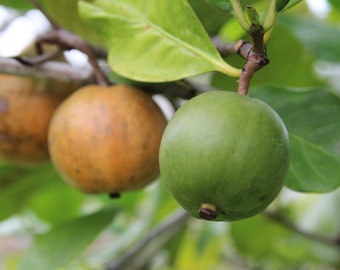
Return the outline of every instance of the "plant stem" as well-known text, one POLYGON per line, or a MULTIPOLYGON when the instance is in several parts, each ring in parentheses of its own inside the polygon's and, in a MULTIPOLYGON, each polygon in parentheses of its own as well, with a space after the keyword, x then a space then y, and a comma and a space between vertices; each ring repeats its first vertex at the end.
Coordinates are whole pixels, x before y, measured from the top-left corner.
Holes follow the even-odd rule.
POLYGON ((264 214, 266 217, 274 221, 279 223, 281 225, 290 230, 311 240, 331 246, 334 246, 340 249, 340 236, 338 237, 332 238, 321 235, 311 232, 306 231, 301 228, 300 228, 281 214, 276 212, 266 211, 265 210, 264 214))
MULTIPOLYGON (((167 239, 169 240, 186 224, 190 217, 186 212, 182 210, 170 217, 162 224, 158 227, 152 230, 147 236, 134 246, 125 254, 117 260, 113 262, 107 266, 106 270, 117 270, 126 269, 128 265, 131 266, 136 258, 140 255, 141 251, 145 250, 150 243, 157 238, 164 234, 167 234, 167 239)), ((162 245, 166 244, 163 241, 162 245)))
POLYGON ((67 63, 52 61, 45 62, 37 66, 23 65, 15 59, 9 58, 0 58, 0 73, 15 74, 29 76, 33 77, 35 76, 40 77, 44 77, 64 81, 74 81, 79 82, 83 84, 92 83, 95 81, 93 74, 93 72, 91 68, 76 69, 68 64, 67 63))
POLYGON ((215 47, 221 56, 224 57, 230 56, 238 53, 239 46, 238 45, 239 41, 235 43, 227 43, 222 41, 218 36, 215 36, 211 38, 211 39, 215 47))
POLYGON ((252 61, 247 61, 246 65, 243 67, 241 75, 239 80, 238 89, 238 94, 246 96, 248 95, 250 82, 252 77, 254 73, 257 69, 257 64, 252 61))
POLYGON ((43 43, 55 44, 59 47, 58 51, 62 51, 67 50, 76 49, 82 52, 88 57, 88 61, 94 70, 94 72, 98 85, 110 85, 109 81, 105 73, 101 69, 98 62, 96 57, 96 53, 92 46, 88 43, 81 37, 72 32, 66 30, 60 27, 60 25, 48 14, 44 8, 38 1, 34 0, 29 0, 32 4, 34 6, 44 15, 52 26, 53 27, 53 31, 41 34, 37 37, 36 42, 36 47, 38 54, 43 54, 42 45, 43 43))
POLYGON ((242 8, 241 4, 239 0, 230 0, 230 2, 232 6, 234 14, 235 17, 238 22, 243 29, 247 32, 249 31, 250 27, 250 25, 246 18, 242 8))
POLYGON ((276 9, 276 0, 271 0, 270 6, 266 17, 263 25, 264 31, 265 32, 269 31, 273 26, 274 25, 276 20, 277 20, 278 14, 277 10, 276 9))
POLYGON ((239 80, 238 89, 238 93, 241 95, 248 95, 250 82, 252 77, 254 73, 269 63, 269 60, 267 59, 265 46, 263 38, 264 36, 264 31, 262 26, 256 26, 255 28, 251 27, 249 31, 250 36, 252 37, 253 45, 249 47, 249 43, 243 43, 239 50, 239 54, 247 59, 246 63, 242 70, 239 80))
POLYGON ((51 25, 53 29, 59 29, 61 28, 59 24, 47 13, 43 7, 38 1, 34 0, 28 0, 32 5, 42 13, 51 25))

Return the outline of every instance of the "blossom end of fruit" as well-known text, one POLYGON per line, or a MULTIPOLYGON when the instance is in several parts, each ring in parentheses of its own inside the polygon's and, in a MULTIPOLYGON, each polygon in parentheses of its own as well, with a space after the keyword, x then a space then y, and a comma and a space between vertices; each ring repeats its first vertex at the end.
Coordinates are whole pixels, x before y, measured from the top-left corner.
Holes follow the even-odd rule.
POLYGON ((200 218, 207 220, 215 220, 217 217, 216 206, 211 204, 206 203, 202 203, 198 213, 200 218))

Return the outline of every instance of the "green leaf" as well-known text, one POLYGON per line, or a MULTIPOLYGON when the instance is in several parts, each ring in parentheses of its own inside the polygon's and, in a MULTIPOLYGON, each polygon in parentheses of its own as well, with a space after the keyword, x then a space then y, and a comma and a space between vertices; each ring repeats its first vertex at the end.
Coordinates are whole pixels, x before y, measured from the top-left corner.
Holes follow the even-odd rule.
POLYGON ((301 0, 290 0, 288 4, 281 10, 284 11, 285 11, 291 8, 297 4, 303 1, 301 0))
MULTIPOLYGON (((85 24, 81 19, 78 13, 78 0, 57 0, 59 1, 51 0, 40 0, 40 1, 46 10, 49 15, 59 24, 63 27, 67 29, 76 33, 86 40, 94 44, 99 44, 99 38, 96 33, 85 24)), ((83 0, 86 1, 92 1, 90 0, 83 0)))
POLYGON ((62 181, 58 181, 57 183, 37 192, 31 199, 27 204, 27 206, 33 209, 36 215, 37 215, 42 219, 53 224, 56 224, 64 222, 79 215, 82 206, 86 195, 71 187, 62 181), (60 209, 64 209, 61 212, 60 209))
POLYGON ((334 7, 339 10, 340 10, 340 2, 337 0, 328 0, 329 3, 334 7))
POLYGON ((329 192, 340 186, 340 145, 339 141, 340 137, 340 99, 334 95, 326 91, 317 89, 302 91, 295 91, 277 87, 266 87, 252 90, 249 94, 265 101, 277 111, 285 123, 290 134, 291 144, 291 164, 287 178, 287 187, 302 192, 329 192))
POLYGON ((212 269, 219 269, 217 266, 219 259, 221 255, 221 250, 223 250, 223 246, 227 240, 223 231, 223 227, 219 227, 219 223, 197 223, 196 226, 188 226, 185 233, 181 239, 178 247, 177 254, 174 264, 176 269, 195 269, 199 270, 212 269))
POLYGON ((226 14, 226 13, 219 10, 210 5, 205 1, 199 0, 189 0, 189 3, 193 9, 203 26, 210 36, 216 35, 225 22, 233 15, 230 14, 226 14))
POLYGON ((45 234, 35 236, 32 244, 25 254, 19 266, 19 270, 26 270, 47 269, 52 270, 66 265, 76 259, 110 223, 117 210, 112 208, 107 208, 90 215, 83 216, 53 228, 49 232, 45 234))
POLYGON ((274 223, 270 222, 260 215, 243 220, 234 222, 231 223, 231 235, 233 239, 235 246, 242 252, 251 256, 259 259, 268 256, 269 254, 273 254, 277 252, 277 247, 282 245, 285 242, 288 235, 288 231, 282 227, 274 223))
MULTIPOLYGON (((300 262, 306 262, 318 265, 314 269, 322 269, 326 264, 327 259, 331 261, 333 256, 338 257, 338 249, 330 247, 304 237, 286 228, 276 221, 269 219, 264 215, 258 215, 254 217, 231 223, 231 234, 235 247, 249 258, 255 259, 260 265, 261 269, 294 269, 302 264, 300 262)), ((301 208, 299 212, 301 216, 301 208)))
POLYGON ((232 12, 232 8, 230 4, 229 0, 204 0, 208 3, 214 7, 222 11, 228 12, 232 12))
POLYGON ((291 144, 291 153, 293 161, 290 167, 288 176, 286 186, 294 190, 304 192, 328 192, 337 188, 340 184, 340 172, 339 168, 340 164, 340 158, 331 153, 326 151, 322 148, 301 137, 292 133, 290 134, 291 144))
POLYGON ((13 8, 22 10, 26 10, 33 7, 32 6, 29 2, 30 1, 24 0, 1 0, 1 5, 6 6, 13 8))
POLYGON ((276 11, 279 12, 285 7, 287 6, 287 4, 291 1, 289 0, 277 0, 276 3, 276 11))
POLYGON ((227 73, 233 76, 239 76, 240 71, 228 65, 220 56, 194 12, 186 0, 151 0, 147 1, 141 0, 96 0, 91 3, 79 2, 80 14, 100 36, 105 43, 109 53, 108 60, 111 68, 118 74, 138 81, 159 82, 176 80, 215 70, 227 73))
POLYGON ((0 175, 0 220, 7 218, 18 211, 26 204, 28 200, 36 194, 36 193, 58 181, 61 181, 59 177, 55 172, 53 168, 50 164, 47 164, 38 168, 34 170, 26 170, 10 167, 2 167, 0 175))
POLYGON ((340 62, 340 46, 337 45, 340 44, 339 27, 324 23, 321 21, 312 20, 303 18, 296 16, 282 16, 280 19, 280 24, 284 25, 290 29, 295 33, 296 37, 302 41, 310 54, 319 59, 326 60, 332 62, 340 62))

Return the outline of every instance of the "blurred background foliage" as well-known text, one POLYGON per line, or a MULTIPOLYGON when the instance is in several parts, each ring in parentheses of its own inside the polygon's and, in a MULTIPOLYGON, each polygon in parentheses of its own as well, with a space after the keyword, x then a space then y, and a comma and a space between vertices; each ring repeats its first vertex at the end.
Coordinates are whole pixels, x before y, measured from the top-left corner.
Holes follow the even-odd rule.
MULTIPOLYGON (((35 269, 155 269, 159 270, 254 269, 324 269, 334 270, 340 268, 340 250, 334 238, 340 235, 340 195, 339 191, 340 167, 340 64, 340 1, 330 0, 325 3, 327 9, 314 13, 304 0, 280 16, 268 45, 268 57, 272 63, 254 75, 250 95, 263 99, 279 112, 291 133, 294 161, 287 179, 287 186, 269 208, 268 212, 245 220, 229 223, 210 223, 187 217, 175 201, 164 189, 160 181, 156 181, 141 191, 127 193, 118 199, 110 199, 105 195, 85 195, 66 185, 55 172, 51 163, 35 168, 20 168, 0 162, 0 269, 35 269)), ((202 0, 189 0, 192 6, 207 31, 211 35, 217 35, 225 41, 230 42, 247 37, 231 15, 217 10, 202 0)), ((95 44, 102 44, 94 29, 90 29, 77 13, 77 0, 40 0, 46 9, 62 26, 75 32, 95 44)), ((237 81, 219 73, 212 72, 190 79, 194 82, 203 82, 209 88, 236 90, 237 81)), ((25 15, 33 7, 24 0, 0 0, 0 5, 10 7, 11 17, 1 25, 0 37, 15 19, 25 15)), ((227 62, 241 68, 245 61, 237 56, 227 57, 227 62)), ((266 11, 267 0, 248 1, 262 11, 266 11)))

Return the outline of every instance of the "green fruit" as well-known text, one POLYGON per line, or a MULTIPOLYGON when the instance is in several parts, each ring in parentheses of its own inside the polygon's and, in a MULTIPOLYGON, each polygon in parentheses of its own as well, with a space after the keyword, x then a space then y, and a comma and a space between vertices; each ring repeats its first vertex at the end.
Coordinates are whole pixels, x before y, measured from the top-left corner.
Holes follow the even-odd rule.
POLYGON ((209 91, 190 100, 179 109, 169 123, 163 135, 160 150, 160 167, 162 180, 165 186, 183 208, 196 218, 219 221, 230 221, 246 218, 262 212, 277 196, 284 184, 284 180, 288 170, 290 159, 289 137, 286 129, 281 119, 273 109, 263 102, 257 99, 244 96, 232 92, 216 91, 209 91))

